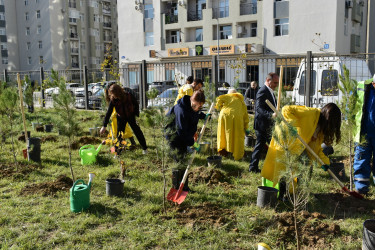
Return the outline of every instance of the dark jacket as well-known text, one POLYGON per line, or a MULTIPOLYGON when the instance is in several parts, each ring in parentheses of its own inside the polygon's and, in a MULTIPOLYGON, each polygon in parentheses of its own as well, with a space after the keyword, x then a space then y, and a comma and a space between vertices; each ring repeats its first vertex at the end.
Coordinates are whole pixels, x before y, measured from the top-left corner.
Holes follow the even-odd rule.
POLYGON ((179 100, 175 106, 174 105, 167 115, 169 117, 175 116, 166 128, 169 132, 166 133, 167 140, 175 147, 181 147, 181 148, 193 145, 194 143, 194 135, 197 130, 197 126, 199 119, 205 119, 205 114, 201 112, 195 112, 191 107, 190 96, 186 95, 179 100))
POLYGON ((259 89, 257 86, 255 89, 254 89, 250 87, 246 90, 245 95, 245 101, 246 99, 247 98, 255 100, 256 98, 257 93, 259 89))
MULTIPOLYGON (((110 101, 109 103, 109 107, 108 108, 104 119, 103 126, 106 127, 112 114, 114 108, 116 109, 117 115, 120 119, 122 119, 126 118, 125 112, 124 108, 125 110, 124 104, 119 101, 113 101, 115 102, 110 101)), ((128 116, 139 116, 139 105, 137 100, 135 97, 134 92, 130 89, 126 87, 124 89, 127 95, 129 95, 133 106, 133 112, 128 116)))
POLYGON ((370 97, 370 93, 374 91, 374 87, 373 87, 372 83, 365 85, 365 91, 363 104, 362 108, 362 112, 361 129, 361 136, 363 136, 366 134, 374 135, 375 134, 373 130, 373 124, 375 123, 374 119, 375 115, 375 109, 371 110, 369 106, 371 103, 368 101, 374 101, 369 98, 374 98, 374 96, 370 97))
POLYGON ((271 93, 265 84, 259 90, 257 93, 256 99, 255 110, 254 125, 254 129, 261 132, 265 132, 269 133, 271 131, 274 121, 273 123, 272 114, 274 113, 271 108, 267 105, 265 101, 268 100, 276 107, 277 103, 276 97, 274 102, 274 100, 271 93))

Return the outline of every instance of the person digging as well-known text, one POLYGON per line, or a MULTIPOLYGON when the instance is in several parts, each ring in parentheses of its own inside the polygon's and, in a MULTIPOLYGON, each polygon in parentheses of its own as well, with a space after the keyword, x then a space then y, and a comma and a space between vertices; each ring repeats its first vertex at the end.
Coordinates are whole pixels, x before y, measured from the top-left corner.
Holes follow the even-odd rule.
MULTIPOLYGON (((171 149, 170 156, 179 164, 178 168, 172 170, 172 183, 174 188, 178 189, 186 168, 184 164, 186 161, 186 157, 188 154, 187 147, 194 146, 195 151, 199 151, 200 145, 196 143, 197 139, 196 132, 199 119, 203 119, 207 120, 210 116, 210 114, 205 114, 199 110, 201 110, 205 102, 205 96, 203 91, 199 90, 194 92, 192 96, 186 95, 179 100, 175 106, 168 112, 167 116, 171 117, 171 122, 165 127, 166 137, 171 149)), ((188 191, 190 190, 188 186, 188 179, 187 179, 183 190, 188 191)))

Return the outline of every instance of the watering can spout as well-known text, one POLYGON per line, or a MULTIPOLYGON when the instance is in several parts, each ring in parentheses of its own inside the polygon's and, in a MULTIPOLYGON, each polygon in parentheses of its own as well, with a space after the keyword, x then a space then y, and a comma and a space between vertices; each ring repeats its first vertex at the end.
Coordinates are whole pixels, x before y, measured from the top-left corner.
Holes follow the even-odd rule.
POLYGON ((95 173, 89 173, 89 181, 88 186, 90 190, 91 188, 92 180, 94 179, 95 175, 95 173))
MULTIPOLYGON (((95 154, 97 155, 99 152, 103 144, 104 143, 101 143, 96 150, 95 154)), ((104 140, 104 142, 105 142, 105 141, 104 140)))

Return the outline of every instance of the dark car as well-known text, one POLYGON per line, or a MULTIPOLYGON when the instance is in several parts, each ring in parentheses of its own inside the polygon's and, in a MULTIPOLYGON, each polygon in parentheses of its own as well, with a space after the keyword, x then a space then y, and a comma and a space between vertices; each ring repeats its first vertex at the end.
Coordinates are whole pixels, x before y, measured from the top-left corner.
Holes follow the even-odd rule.
POLYGON ((175 82, 173 81, 162 81, 158 82, 154 81, 156 82, 151 82, 153 83, 149 85, 149 90, 153 88, 157 89, 159 93, 160 94, 166 90, 170 88, 176 87, 175 82))
MULTIPOLYGON (((88 99, 88 108, 91 109, 101 109, 102 107, 102 101, 104 97, 104 89, 100 89, 100 90, 96 92, 91 96, 88 99)), ((83 97, 79 97, 81 98, 76 98, 75 108, 85 108, 85 98, 83 97)))

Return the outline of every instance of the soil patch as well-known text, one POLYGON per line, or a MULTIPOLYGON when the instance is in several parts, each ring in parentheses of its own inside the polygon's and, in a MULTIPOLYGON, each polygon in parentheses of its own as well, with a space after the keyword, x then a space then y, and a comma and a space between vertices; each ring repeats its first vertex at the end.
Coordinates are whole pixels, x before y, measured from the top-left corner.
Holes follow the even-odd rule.
POLYGON ((74 150, 78 149, 84 145, 90 144, 94 145, 99 144, 102 142, 99 138, 88 136, 84 136, 79 139, 73 142, 72 145, 72 149, 74 150))
POLYGON ((362 200, 351 196, 345 193, 341 190, 336 189, 338 190, 334 190, 335 193, 326 193, 314 194, 315 198, 319 201, 324 202, 324 211, 331 211, 334 215, 335 218, 340 218, 349 217, 350 213, 357 214, 359 213, 364 214, 375 214, 375 204, 374 200, 366 198, 362 200))
POLYGON ((55 142, 57 141, 57 137, 56 136, 48 135, 50 136, 46 136, 41 138, 41 143, 50 142, 55 142))
MULTIPOLYGON (((328 224, 322 221, 326 217, 318 212, 310 213, 306 211, 302 211, 297 214, 297 219, 299 231, 299 234, 301 238, 301 245, 306 246, 310 249, 312 248, 319 249, 323 249, 327 248, 328 243, 326 241, 327 236, 336 236, 341 234, 340 226, 334 223, 328 224)), ((283 242, 285 246, 286 245, 291 242, 296 242, 295 233, 294 218, 292 212, 286 212, 275 216, 276 218, 278 229, 280 231, 280 235, 277 241, 279 247, 283 242)))
POLYGON ((212 225, 216 227, 220 227, 226 225, 226 224, 233 225, 235 224, 236 217, 234 211, 230 209, 225 209, 221 208, 217 205, 207 202, 200 205, 190 207, 178 206, 170 208, 170 211, 175 212, 174 216, 162 216, 167 219, 175 218, 179 224, 183 224, 193 228, 196 225, 212 225))
POLYGON ((82 118, 82 121, 85 122, 93 120, 93 117, 86 117, 82 118))
POLYGON ((226 177, 224 173, 219 170, 203 166, 201 167, 195 168, 190 171, 189 176, 189 182, 194 183, 207 183, 208 185, 212 185, 220 183, 225 182, 227 178, 226 177))
POLYGON ((23 178, 31 172, 35 170, 35 169, 39 169, 41 167, 39 165, 33 164, 27 165, 29 164, 18 163, 18 165, 14 164, 16 163, 11 163, 9 164, 0 164, 0 177, 8 177, 19 178, 23 178))
POLYGON ((35 184, 28 185, 23 188, 20 193, 22 195, 30 195, 38 193, 43 195, 44 196, 55 196, 58 191, 68 191, 72 187, 73 183, 72 179, 64 175, 60 175, 55 181, 43 183, 35 184))

